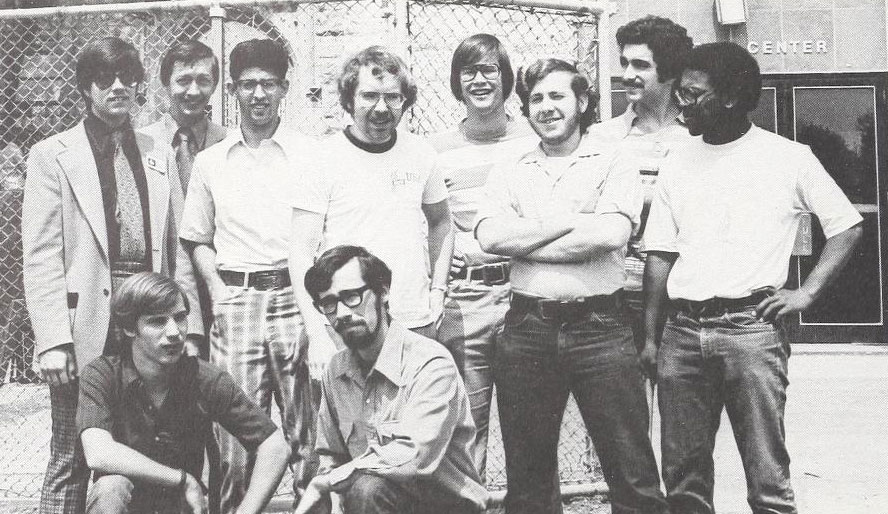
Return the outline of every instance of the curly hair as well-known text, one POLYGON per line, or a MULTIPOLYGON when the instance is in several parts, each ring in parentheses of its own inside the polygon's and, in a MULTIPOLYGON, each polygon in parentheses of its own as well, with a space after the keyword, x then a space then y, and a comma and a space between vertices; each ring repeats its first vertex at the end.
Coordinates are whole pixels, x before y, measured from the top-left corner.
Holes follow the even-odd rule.
POLYGON ((232 80, 238 81, 243 71, 249 68, 258 68, 273 74, 280 79, 285 79, 289 66, 289 58, 286 50, 280 43, 267 39, 253 39, 237 44, 230 54, 229 72, 232 80))
POLYGON ((402 109, 406 111, 415 102, 417 94, 417 88, 406 64, 400 57, 384 47, 375 45, 360 51, 345 62, 337 84, 338 88, 340 103, 347 113, 353 114, 354 96, 358 83, 359 72, 362 67, 369 67, 372 74, 377 77, 384 73, 394 75, 398 77, 405 100, 402 109))
POLYGON ((732 42, 719 42, 705 44, 695 47, 688 55, 685 69, 705 72, 715 93, 724 98, 732 98, 737 101, 732 109, 737 109, 741 112, 747 113, 755 109, 759 100, 762 82, 758 62, 742 47, 732 42))
POLYGON ((366 284, 378 295, 390 288, 392 275, 390 268, 380 259, 361 246, 341 245, 329 249, 323 253, 306 273, 304 279, 305 288, 313 300, 317 301, 320 294, 330 288, 334 274, 347 263, 353 259, 358 261, 362 277, 366 284))
POLYGON ((649 15, 632 21, 620 27, 616 33, 616 40, 621 50, 628 44, 646 44, 650 49, 657 67, 659 82, 679 78, 687 54, 693 46, 692 38, 688 36, 686 29, 667 18, 649 15))
POLYGON ((521 111, 524 116, 529 118, 529 99, 534 86, 553 72, 567 72, 572 74, 571 89, 578 98, 582 95, 586 95, 588 99, 587 107, 580 115, 580 133, 585 133, 587 128, 595 122, 597 117, 597 107, 600 95, 590 86, 590 82, 586 75, 580 72, 576 66, 563 60, 555 58, 547 58, 538 60, 530 65, 524 72, 519 68, 516 92, 521 102, 521 111))

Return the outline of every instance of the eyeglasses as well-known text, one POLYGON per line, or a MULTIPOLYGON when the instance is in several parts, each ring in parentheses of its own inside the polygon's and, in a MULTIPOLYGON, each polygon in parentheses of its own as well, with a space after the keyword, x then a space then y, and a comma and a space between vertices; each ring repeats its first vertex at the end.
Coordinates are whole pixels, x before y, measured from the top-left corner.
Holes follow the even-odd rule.
POLYGON ((340 302, 348 307, 353 309, 361 305, 364 300, 364 293, 372 288, 368 285, 363 286, 355 289, 345 290, 341 291, 338 295, 329 295, 315 301, 314 305, 318 311, 325 315, 333 315, 337 312, 338 306, 340 302))
POLYGON ((500 74, 500 68, 497 64, 487 63, 462 66, 460 69, 460 77, 463 82, 467 82, 473 80, 478 72, 480 72, 483 78, 490 80, 496 79, 500 74))
POLYGON ((699 102, 700 99, 713 92, 708 90, 693 90, 682 88, 677 88, 673 90, 673 96, 679 106, 686 106, 693 105, 699 102))
POLYGON ((119 79, 121 84, 125 87, 131 88, 136 86, 142 79, 142 75, 133 71, 125 70, 116 72, 108 71, 102 71, 97 74, 93 80, 93 83, 100 89, 105 90, 112 86, 115 81, 115 77, 119 79))
POLYGON ((277 90, 281 85, 282 81, 279 79, 264 79, 260 80, 248 79, 243 80, 238 80, 234 82, 239 91, 245 94, 254 92, 257 86, 261 87, 265 93, 271 93, 277 90))
POLYGON ((386 105, 391 109, 398 109, 402 108, 405 102, 405 98, 403 94, 399 93, 383 93, 368 91, 362 91, 357 93, 356 97, 359 103, 365 106, 370 107, 377 105, 380 100, 383 100, 386 105))

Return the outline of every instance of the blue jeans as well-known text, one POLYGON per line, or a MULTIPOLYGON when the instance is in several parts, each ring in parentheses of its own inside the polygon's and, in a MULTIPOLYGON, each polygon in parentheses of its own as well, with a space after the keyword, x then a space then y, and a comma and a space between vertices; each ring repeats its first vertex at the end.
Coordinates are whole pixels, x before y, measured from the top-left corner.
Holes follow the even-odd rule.
POLYGON ((415 481, 410 488, 389 479, 357 471, 356 477, 349 488, 342 493, 344 512, 350 514, 479 514, 478 509, 468 501, 460 498, 442 497, 437 490, 433 490, 423 485, 421 481, 415 481))
POLYGON ((512 307, 506 314, 503 337, 497 341, 494 362, 494 372, 505 452, 508 489, 504 507, 508 514, 534 514, 561 513, 557 453, 561 422, 569 393, 573 393, 600 460, 609 488, 613 514, 666 512, 666 504, 660 488, 657 468, 648 434, 649 421, 645 390, 631 331, 617 307, 605 312, 592 312, 579 319, 568 322, 542 319, 537 312, 522 312, 512 307))
POLYGON ((797 513, 790 483, 789 458, 785 445, 784 411, 788 381, 787 368, 790 348, 782 327, 758 320, 753 307, 744 311, 696 318, 681 312, 673 313, 665 326, 658 359, 659 408, 662 420, 663 477, 671 510, 677 513, 713 513, 714 464, 712 455, 723 407, 727 411, 745 471, 749 504, 755 514, 797 513))
POLYGON ((472 415, 476 428, 474 462, 483 482, 485 480, 490 408, 493 390, 493 376, 491 365, 496 339, 501 333, 505 314, 508 309, 510 284, 486 285, 481 281, 457 280, 450 283, 442 323, 438 330, 438 339, 451 353, 464 380, 469 397, 472 415))

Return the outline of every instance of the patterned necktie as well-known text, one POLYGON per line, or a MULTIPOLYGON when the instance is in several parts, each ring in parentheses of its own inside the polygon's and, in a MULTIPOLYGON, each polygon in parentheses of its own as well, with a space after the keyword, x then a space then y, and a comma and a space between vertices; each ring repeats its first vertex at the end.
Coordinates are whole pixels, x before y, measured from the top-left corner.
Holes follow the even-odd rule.
POLYGON ((142 262, 145 258, 146 248, 141 201, 136 184, 133 171, 123 149, 122 138, 123 134, 116 131, 113 137, 115 144, 114 169, 117 188, 117 197, 116 216, 119 228, 120 240, 119 260, 123 261, 142 262))
POLYGON ((183 193, 187 193, 188 184, 194 160, 194 157, 197 151, 197 142, 191 129, 187 127, 180 127, 177 131, 173 139, 173 144, 176 148, 176 161, 183 193))

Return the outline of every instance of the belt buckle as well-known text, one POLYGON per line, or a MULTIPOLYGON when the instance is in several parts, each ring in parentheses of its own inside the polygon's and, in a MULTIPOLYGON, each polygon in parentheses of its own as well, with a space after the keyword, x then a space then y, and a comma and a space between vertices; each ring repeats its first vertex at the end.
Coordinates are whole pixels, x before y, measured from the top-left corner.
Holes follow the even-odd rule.
POLYGON ((242 286, 241 284, 242 289, 248 289, 249 287, 249 280, 251 273, 249 272, 243 272, 243 281, 242 286))
POLYGON ((542 319, 547 320, 554 320, 559 318, 560 308, 562 306, 567 302, 559 300, 537 300, 537 309, 542 319), (550 314, 548 311, 553 308, 555 310, 550 314))
POLYGON ((488 286, 504 284, 507 281, 505 275, 505 265, 501 264, 496 264, 490 265, 481 268, 483 283, 488 286))

